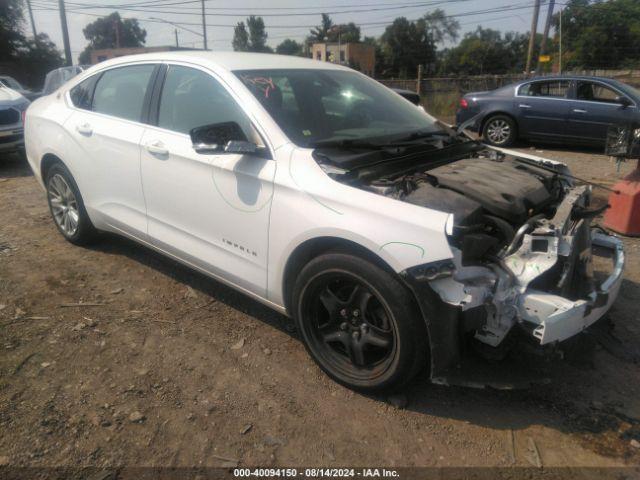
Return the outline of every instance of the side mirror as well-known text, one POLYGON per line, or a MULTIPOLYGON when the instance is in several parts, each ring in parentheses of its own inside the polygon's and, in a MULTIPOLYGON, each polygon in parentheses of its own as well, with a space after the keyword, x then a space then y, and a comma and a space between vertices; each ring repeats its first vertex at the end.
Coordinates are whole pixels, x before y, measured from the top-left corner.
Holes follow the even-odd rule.
POLYGON ((619 96, 617 97, 616 97, 615 101, 620 104, 625 108, 631 106, 632 104, 631 100, 628 97, 624 96, 619 96))
POLYGON ((194 128, 190 131, 190 135, 193 147, 196 152, 202 154, 231 153, 255 153, 257 149, 256 145, 248 140, 246 136, 240 127, 236 122, 224 122, 222 123, 212 124, 194 128))

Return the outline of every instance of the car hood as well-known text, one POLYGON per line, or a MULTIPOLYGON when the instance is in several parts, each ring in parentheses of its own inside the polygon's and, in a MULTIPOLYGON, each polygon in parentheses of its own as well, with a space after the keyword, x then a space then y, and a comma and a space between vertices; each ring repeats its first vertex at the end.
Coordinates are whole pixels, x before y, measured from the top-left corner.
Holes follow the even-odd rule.
POLYGON ((16 91, 6 87, 0 87, 0 102, 11 102, 13 103, 19 100, 23 100, 24 98, 20 93, 16 91))

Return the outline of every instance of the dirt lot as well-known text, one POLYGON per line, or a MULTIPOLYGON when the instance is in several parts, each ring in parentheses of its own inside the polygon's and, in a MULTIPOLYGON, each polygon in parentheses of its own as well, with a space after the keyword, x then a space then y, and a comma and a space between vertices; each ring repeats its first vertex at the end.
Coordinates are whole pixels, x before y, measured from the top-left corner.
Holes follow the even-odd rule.
MULTIPOLYGON (((0 160, 0 465, 41 466, 120 465, 189 466, 269 465, 436 466, 640 466, 640 326, 637 313, 640 294, 640 240, 627 240, 628 268, 620 296, 608 318, 583 337, 564 361, 536 361, 536 371, 550 376, 551 384, 523 391, 478 390, 430 385, 423 374, 401 396, 361 396, 331 382, 309 359, 288 320, 240 294, 126 240, 110 236, 95 247, 84 249, 65 243, 50 220, 44 196, 24 161, 14 157, 0 160)), ((577 175, 609 184, 619 177, 611 161, 593 151, 538 150, 525 147, 526 151, 566 160, 577 175)), ((511 358, 493 368, 509 371, 511 358)))

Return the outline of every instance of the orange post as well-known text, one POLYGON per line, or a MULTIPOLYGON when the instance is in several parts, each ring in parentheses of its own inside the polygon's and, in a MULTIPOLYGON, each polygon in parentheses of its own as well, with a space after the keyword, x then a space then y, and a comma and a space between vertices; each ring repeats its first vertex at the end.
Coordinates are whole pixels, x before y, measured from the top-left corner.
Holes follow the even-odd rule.
POLYGON ((638 164, 635 170, 613 187, 614 192, 610 193, 609 200, 610 207, 606 212, 604 218, 604 226, 607 228, 623 235, 632 236, 640 236, 640 160, 638 160, 638 164))

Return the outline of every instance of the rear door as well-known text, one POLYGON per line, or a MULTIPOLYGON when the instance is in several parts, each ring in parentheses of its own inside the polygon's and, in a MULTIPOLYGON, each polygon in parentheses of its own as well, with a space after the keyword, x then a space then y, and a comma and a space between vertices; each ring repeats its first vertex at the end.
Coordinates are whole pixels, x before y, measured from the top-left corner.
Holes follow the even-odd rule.
POLYGON ((566 129, 570 104, 569 97, 570 80, 548 80, 536 81, 524 84, 519 87, 515 99, 515 107, 519 114, 519 122, 520 135, 526 137, 545 138, 553 140, 563 138, 566 134, 566 129))
POLYGON ((576 84, 575 97, 571 103, 568 125, 568 135, 573 138, 582 142, 605 143, 608 127, 612 124, 625 124, 632 121, 637 110, 635 105, 625 106, 618 102, 618 97, 625 95, 609 85, 596 81, 578 80, 576 84))
POLYGON ((157 64, 136 64, 109 69, 98 76, 92 95, 90 105, 77 108, 64 125, 79 147, 86 185, 91 187, 82 192, 94 215, 99 215, 102 221, 117 229, 142 237, 146 235, 147 225, 146 210, 142 187, 140 169, 140 143, 145 127, 142 121, 145 98, 149 92, 157 64))

